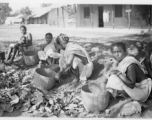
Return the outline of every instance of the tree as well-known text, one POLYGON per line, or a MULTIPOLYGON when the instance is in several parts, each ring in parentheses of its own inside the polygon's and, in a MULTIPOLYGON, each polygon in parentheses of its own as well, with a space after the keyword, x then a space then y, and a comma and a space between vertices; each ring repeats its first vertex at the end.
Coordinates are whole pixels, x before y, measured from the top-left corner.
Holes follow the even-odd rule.
POLYGON ((73 17, 77 14, 76 13, 75 5, 68 5, 63 7, 69 14, 69 18, 73 17))
POLYGON ((4 23, 5 20, 7 16, 9 16, 11 11, 13 10, 9 7, 9 3, 0 3, 0 24, 4 23))
POLYGON ((20 10, 15 11, 13 14, 8 15, 11 17, 14 17, 20 14, 20 10))
POLYGON ((42 2, 41 7, 47 7, 53 5, 49 3, 43 3, 42 2))
POLYGON ((32 14, 32 12, 29 7, 24 7, 26 8, 21 8, 20 12, 24 17, 22 19, 22 24, 27 24, 28 22, 28 16, 32 14))
POLYGON ((24 7, 26 8, 21 8, 20 13, 24 15, 25 17, 25 18, 32 14, 32 12, 29 7, 24 7))

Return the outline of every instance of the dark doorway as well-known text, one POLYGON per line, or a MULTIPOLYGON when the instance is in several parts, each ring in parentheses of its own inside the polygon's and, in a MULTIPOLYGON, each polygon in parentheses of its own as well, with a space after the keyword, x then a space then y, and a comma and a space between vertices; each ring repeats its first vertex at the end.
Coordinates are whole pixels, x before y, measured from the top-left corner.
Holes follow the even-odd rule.
POLYGON ((45 17, 45 22, 47 25, 47 17, 45 17))
POLYGON ((98 9, 99 22, 99 27, 104 27, 103 18, 103 6, 99 6, 98 9))

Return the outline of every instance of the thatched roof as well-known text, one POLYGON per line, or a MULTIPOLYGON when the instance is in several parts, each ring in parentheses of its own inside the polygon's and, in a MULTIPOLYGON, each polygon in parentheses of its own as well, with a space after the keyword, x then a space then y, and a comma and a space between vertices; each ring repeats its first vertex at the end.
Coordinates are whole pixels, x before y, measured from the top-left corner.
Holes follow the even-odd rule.
POLYGON ((42 16, 54 9, 57 8, 58 8, 68 5, 66 4, 52 4, 51 6, 47 7, 43 7, 32 9, 32 15, 29 16, 29 18, 37 18, 42 16))

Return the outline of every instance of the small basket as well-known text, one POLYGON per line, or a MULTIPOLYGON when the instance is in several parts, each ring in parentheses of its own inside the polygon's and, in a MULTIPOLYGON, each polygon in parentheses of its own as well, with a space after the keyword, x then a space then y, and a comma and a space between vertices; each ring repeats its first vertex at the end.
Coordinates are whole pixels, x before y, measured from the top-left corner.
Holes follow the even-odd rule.
POLYGON ((54 70, 42 68, 38 68, 35 70, 34 77, 34 81, 33 82, 35 87, 40 89, 47 90, 51 90, 55 84, 55 79, 54 78, 56 74, 56 72, 52 71, 54 70))
POLYGON ((93 93, 89 90, 88 85, 84 85, 82 88, 81 92, 82 98, 83 103, 85 108, 88 112, 92 112, 105 110, 108 106, 109 102, 109 92, 106 91, 102 92, 99 94, 98 95, 93 93))
POLYGON ((24 58, 25 64, 29 66, 33 66, 39 63, 38 52, 36 51, 28 51, 24 53, 24 58))
POLYGON ((50 69, 56 72, 57 73, 60 69, 58 64, 53 64, 51 65, 42 65, 42 67, 40 68, 50 69))

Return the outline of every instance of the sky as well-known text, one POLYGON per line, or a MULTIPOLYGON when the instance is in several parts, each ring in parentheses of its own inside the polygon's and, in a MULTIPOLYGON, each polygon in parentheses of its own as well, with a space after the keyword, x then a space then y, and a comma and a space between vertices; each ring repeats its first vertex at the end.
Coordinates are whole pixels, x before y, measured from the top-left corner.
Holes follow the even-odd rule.
POLYGON ((9 5, 12 9, 12 12, 10 13, 13 13, 18 10, 19 10, 23 7, 27 7, 28 6, 30 8, 41 7, 39 6, 43 3, 51 3, 58 4, 62 4, 61 0, 60 1, 58 0, 0 0, 0 3, 9 3, 9 5))
POLYGON ((19 10, 23 7, 29 6, 27 7, 31 8, 38 7, 40 6, 40 3, 29 3, 31 4, 27 3, 22 3, 10 2, 9 5, 12 9, 12 13, 13 13, 18 10, 19 10))
POLYGON ((69 4, 67 3, 72 4, 151 4, 152 6, 152 0, 0 0, 0 3, 9 3, 9 5, 12 9, 12 13, 16 11, 22 9, 20 8, 28 6, 30 8, 41 7, 39 6, 43 3, 61 4, 69 4))

